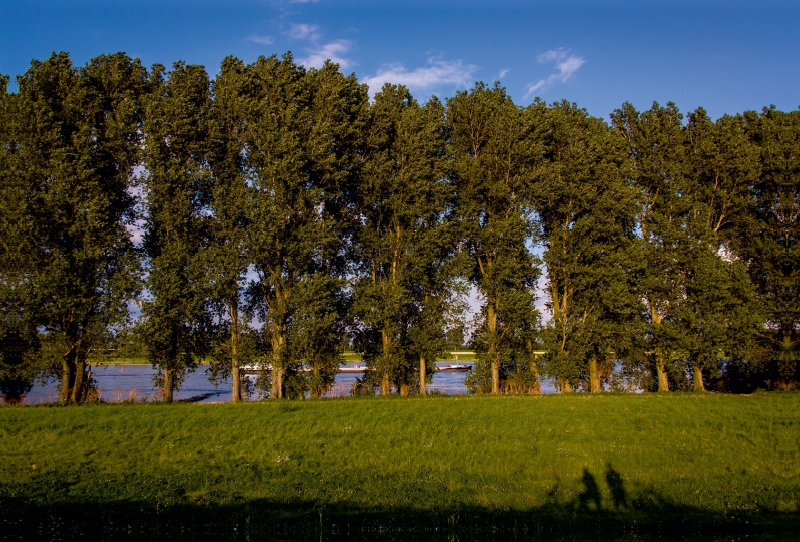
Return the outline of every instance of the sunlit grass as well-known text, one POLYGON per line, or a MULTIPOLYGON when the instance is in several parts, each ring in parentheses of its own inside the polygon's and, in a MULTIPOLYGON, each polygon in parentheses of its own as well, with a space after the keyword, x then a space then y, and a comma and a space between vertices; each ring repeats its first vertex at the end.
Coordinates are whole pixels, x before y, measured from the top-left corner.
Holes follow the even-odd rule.
POLYGON ((151 363, 145 356, 137 357, 129 357, 107 356, 100 358, 90 358, 86 361, 91 364, 112 365, 150 365, 151 363))
POLYGON ((33 503, 137 501, 162 506, 186 503, 215 504, 261 500, 412 509, 448 509, 465 505, 498 510, 560 506, 565 508, 632 510, 660 502, 718 513, 796 512, 800 494, 798 455, 791 452, 800 438, 798 394, 768 394, 753 396, 653 394, 633 395, 511 397, 361 398, 297 402, 280 401, 234 405, 152 404, 9 408, 0 409, 0 425, 3 429, 0 495, 22 494, 33 503))

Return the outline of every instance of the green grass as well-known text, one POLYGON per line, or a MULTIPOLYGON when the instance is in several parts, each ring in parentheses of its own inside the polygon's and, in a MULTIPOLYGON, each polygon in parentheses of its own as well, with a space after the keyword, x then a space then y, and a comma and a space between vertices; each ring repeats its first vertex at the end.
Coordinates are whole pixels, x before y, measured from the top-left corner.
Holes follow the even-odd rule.
POLYGON ((276 518, 307 534, 317 528, 334 535, 336 521, 362 522, 394 525, 401 529, 411 524, 453 532, 490 523, 529 532, 543 522, 551 528, 628 533, 656 531, 678 524, 724 529, 728 526, 785 530, 799 526, 800 482, 800 395, 775 393, 750 396, 680 394, 393 398, 354 398, 297 402, 279 401, 233 405, 152 404, 0 408, 0 516, 28 517, 45 525, 56 509, 64 515, 109 513, 113 517, 178 517, 233 525, 244 517, 263 518, 263 525, 276 525, 276 518))
POLYGON ((111 365, 149 365, 152 363, 145 357, 127 357, 105 356, 103 358, 89 357, 88 363, 94 364, 111 365))

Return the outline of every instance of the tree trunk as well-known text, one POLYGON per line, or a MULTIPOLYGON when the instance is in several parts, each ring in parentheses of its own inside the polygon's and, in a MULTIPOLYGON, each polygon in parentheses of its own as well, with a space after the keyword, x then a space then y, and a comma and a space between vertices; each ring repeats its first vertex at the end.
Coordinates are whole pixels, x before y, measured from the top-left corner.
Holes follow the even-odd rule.
POLYGON ((282 367, 278 367, 276 363, 273 363, 272 372, 272 383, 270 397, 277 399, 283 398, 284 395, 283 390, 283 384, 285 371, 282 367))
POLYGON ((86 378, 85 369, 85 360, 77 360, 75 366, 75 374, 74 383, 71 392, 71 403, 80 404, 84 398, 85 376, 86 378))
POLYGON ((537 395, 541 394, 540 380, 538 370, 537 360, 537 356, 533 352, 533 343, 529 340, 527 343, 527 347, 529 354, 529 362, 531 369, 534 374, 535 380, 534 384, 528 392, 529 393, 537 395))
POLYGON ((499 363, 497 359, 492 359, 491 363, 492 385, 492 394, 499 394, 500 390, 499 389, 499 363))
POLYGON ((784 386, 790 383, 793 378, 793 369, 796 365, 794 361, 794 356, 792 351, 793 343, 792 337, 791 324, 787 325, 781 324, 781 344, 780 359, 785 361, 781 364, 787 368, 792 368, 787 372, 783 369, 779 369, 779 381, 782 381, 784 386))
POLYGON ((658 392, 668 392, 669 390, 668 376, 666 370, 663 357, 663 352, 659 349, 656 353, 656 368, 658 383, 658 392))
POLYGON ((695 392, 702 392, 706 391, 704 386, 701 367, 695 363, 693 366, 693 388, 695 392))
POLYGON ((410 390, 411 388, 409 384, 403 383, 405 384, 400 384, 399 389, 399 394, 402 396, 407 396, 410 394, 410 390))
POLYGON ((319 365, 316 361, 312 364, 313 372, 313 378, 314 384, 311 389, 310 392, 311 397, 316 398, 321 397, 322 393, 321 387, 319 383, 320 382, 319 369, 319 365))
MULTIPOLYGON (((656 347, 654 350, 656 374, 657 374, 658 388, 658 392, 669 392, 669 387, 668 376, 666 371, 665 362, 665 356, 662 348, 656 347)), ((651 320, 653 327, 653 332, 656 339, 655 344, 658 344, 657 340, 661 335, 661 323, 665 315, 659 313, 655 306, 651 306, 651 320)))
POLYGON ((381 382, 381 395, 389 395, 391 391, 391 385, 388 372, 384 372, 381 382))
POLYGON ((561 393, 571 393, 573 390, 571 385, 570 382, 566 381, 567 380, 562 380, 561 383, 561 393))
POLYGON ((272 360, 272 383, 270 397, 276 399, 284 398, 284 385, 285 367, 283 366, 284 358, 283 353, 286 342, 286 333, 284 328, 275 327, 272 334, 272 349, 273 353, 272 360))
POLYGON ((420 358, 419 374, 420 382, 420 394, 424 396, 427 394, 426 375, 426 361, 424 358, 420 358))
POLYGON ((589 368, 590 390, 591 393, 599 393, 601 389, 600 377, 597 365, 597 359, 594 355, 589 358, 589 368))
POLYGON ((489 333, 489 339, 491 360, 490 364, 491 368, 492 386, 492 394, 499 394, 499 360, 498 349, 499 349, 497 333, 497 312, 492 302, 487 305, 487 326, 489 333))
POLYGON ((232 402, 235 403, 239 402, 241 399, 241 378, 240 369, 238 364, 232 366, 231 376, 233 381, 232 386, 232 402))
POLYGON ((538 371, 538 367, 534 364, 533 369, 535 377, 535 383, 530 391, 530 393, 537 395, 541 395, 541 386, 540 379, 538 371))
POLYGON ((388 368, 390 351, 389 353, 391 339, 386 331, 382 330, 382 335, 383 373, 381 383, 381 395, 387 395, 391 393, 391 388, 388 368))
POLYGON ((163 371, 163 377, 162 400, 164 402, 169 403, 173 402, 174 386, 174 369, 167 369, 166 367, 163 371))
POLYGON ((71 391, 73 379, 73 373, 69 362, 63 359, 62 364, 61 386, 59 396, 59 400, 61 403, 65 403, 70 400, 71 391))
POLYGON ((242 397, 241 390, 241 380, 238 353, 238 340, 239 336, 238 323, 238 310, 232 306, 228 308, 231 318, 231 358, 232 396, 231 401, 235 403, 239 402, 242 397))

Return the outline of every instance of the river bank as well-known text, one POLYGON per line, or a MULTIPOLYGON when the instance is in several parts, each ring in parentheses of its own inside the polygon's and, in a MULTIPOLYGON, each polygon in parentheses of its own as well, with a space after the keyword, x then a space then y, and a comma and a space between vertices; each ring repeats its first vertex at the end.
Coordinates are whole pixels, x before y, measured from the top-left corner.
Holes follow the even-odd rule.
MULTIPOLYGON (((92 372, 100 398, 105 402, 138 401, 148 401, 157 400, 158 390, 154 385, 155 372, 150 364, 108 364, 93 367, 92 372)), ((176 400, 208 403, 229 402, 231 398, 231 387, 229 378, 224 378, 215 383, 209 380, 210 366, 201 365, 195 372, 187 374, 185 379, 175 396, 176 400)), ((436 372, 428 388, 429 392, 444 394, 466 394, 467 390, 464 384, 465 372, 436 372)), ((27 404, 36 404, 53 402, 58 400, 59 379, 51 378, 43 384, 37 383, 24 399, 27 404)), ((343 397, 349 395, 351 387, 361 375, 357 373, 339 373, 327 397, 343 397)), ((544 382, 542 386, 543 393, 556 393, 550 382, 544 382)), ((260 397, 257 391, 251 394, 250 400, 256 400, 260 397)), ((451 362, 441 362, 436 364, 443 367, 451 364, 451 362)))

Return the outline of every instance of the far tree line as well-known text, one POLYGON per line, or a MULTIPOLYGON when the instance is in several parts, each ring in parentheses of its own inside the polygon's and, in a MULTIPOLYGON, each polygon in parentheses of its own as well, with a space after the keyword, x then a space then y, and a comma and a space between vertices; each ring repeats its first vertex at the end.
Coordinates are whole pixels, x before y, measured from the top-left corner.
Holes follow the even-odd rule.
POLYGON ((367 87, 329 62, 317 70, 297 65, 291 55, 262 57, 251 64, 227 56, 213 80, 201 65, 145 66, 122 53, 100 56, 77 68, 66 53, 54 54, 17 77, 18 92, 8 92, 9 76, 0 76, 0 386, 6 402, 18 401, 43 374, 61 377, 60 401, 80 403, 92 398, 91 357, 133 333, 144 346, 166 402, 203 357, 212 361, 212 378, 231 377, 234 402, 248 397, 242 366, 262 367, 258 385, 269 398, 321 396, 332 386, 345 342, 358 351, 369 368, 357 386, 358 393, 425 393, 437 360, 449 349, 448 337, 467 329, 478 360, 466 383, 473 393, 538 393, 541 380, 553 380, 561 392, 644 389, 742 391, 797 388, 800 377, 798 329, 800 322, 800 250, 797 243, 800 206, 800 112, 769 108, 711 119, 702 107, 684 116, 673 103, 640 112, 626 102, 605 121, 566 101, 516 106, 502 86, 479 84, 448 99, 419 102, 403 86, 387 84, 370 99, 367 87), (477 291, 481 304, 477 318, 466 322, 465 294, 477 291))

